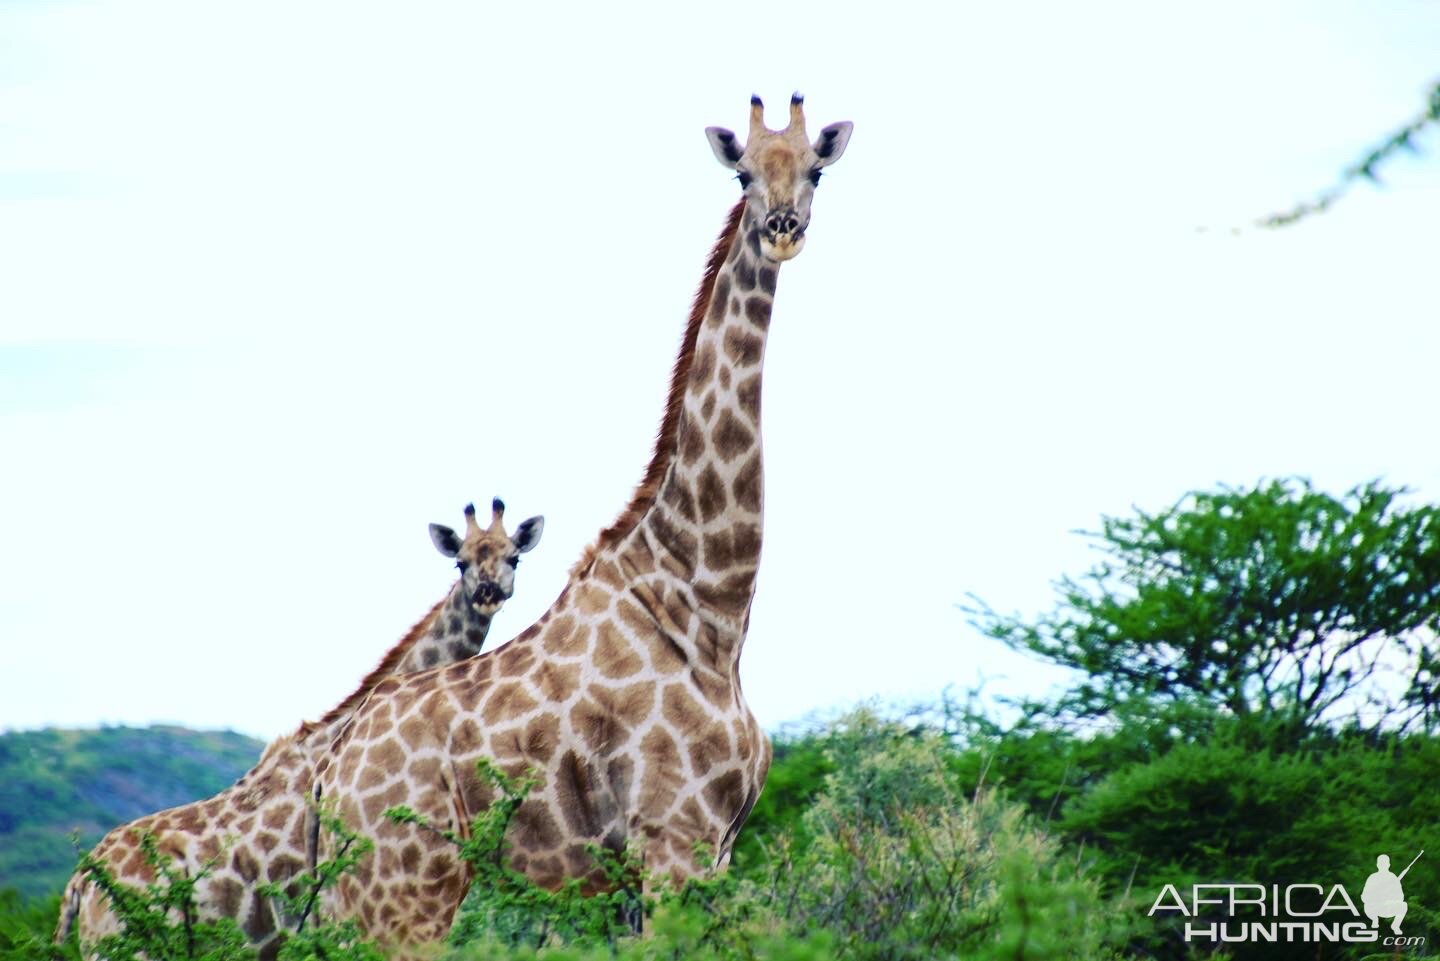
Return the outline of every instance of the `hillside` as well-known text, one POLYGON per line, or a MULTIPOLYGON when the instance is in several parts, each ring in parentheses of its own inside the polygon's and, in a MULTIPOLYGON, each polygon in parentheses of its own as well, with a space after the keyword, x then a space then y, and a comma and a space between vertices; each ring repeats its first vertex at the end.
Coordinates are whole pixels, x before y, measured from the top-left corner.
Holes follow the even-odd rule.
POLYGON ((78 831, 82 848, 88 849, 109 830, 141 815, 212 795, 232 783, 255 763, 265 744, 232 732, 200 732, 176 727, 114 728, 95 730, 43 730, 0 734, 0 889, 14 888, 29 896, 59 891, 78 860, 72 835, 78 831))

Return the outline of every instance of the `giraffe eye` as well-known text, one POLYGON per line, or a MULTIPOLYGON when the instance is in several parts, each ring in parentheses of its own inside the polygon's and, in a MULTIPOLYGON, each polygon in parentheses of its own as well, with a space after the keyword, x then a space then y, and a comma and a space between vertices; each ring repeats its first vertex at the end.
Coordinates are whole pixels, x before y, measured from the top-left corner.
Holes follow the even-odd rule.
POLYGON ((469 563, 462 560, 456 562, 456 567, 463 575, 468 569, 469 563))
POLYGON ((743 189, 748 189, 748 188, 752 181, 752 175, 745 171, 738 171, 736 177, 743 189))
POLYGON ((810 171, 808 176, 813 186, 817 186, 821 178, 822 172, 818 167, 810 171))
POLYGON ((521 559, 517 556, 513 556, 507 559, 507 563, 513 568, 518 568, 521 559))

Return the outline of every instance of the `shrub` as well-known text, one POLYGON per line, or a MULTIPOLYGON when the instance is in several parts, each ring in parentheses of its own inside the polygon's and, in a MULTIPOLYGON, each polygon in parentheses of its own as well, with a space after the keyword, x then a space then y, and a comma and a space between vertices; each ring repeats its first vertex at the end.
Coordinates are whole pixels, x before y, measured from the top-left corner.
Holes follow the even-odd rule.
POLYGON ((951 958, 1104 958, 1112 954, 1106 946, 1124 933, 1117 911, 1100 901, 1097 883, 1061 857, 1056 841, 1035 827, 1020 809, 981 789, 970 798, 951 770, 953 752, 943 735, 928 727, 906 727, 861 710, 844 717, 830 732, 826 753, 833 768, 818 799, 802 819, 798 830, 777 844, 763 889, 771 907, 794 930, 818 926, 833 933, 837 958, 870 961, 951 958))

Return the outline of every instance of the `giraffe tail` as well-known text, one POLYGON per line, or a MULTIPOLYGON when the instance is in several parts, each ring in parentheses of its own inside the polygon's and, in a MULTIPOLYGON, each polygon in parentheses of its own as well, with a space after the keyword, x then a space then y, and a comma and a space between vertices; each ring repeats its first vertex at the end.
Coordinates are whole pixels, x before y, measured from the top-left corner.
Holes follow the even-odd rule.
POLYGON ((53 940, 57 944, 62 944, 70 937, 79 913, 85 881, 84 875, 78 873, 69 880, 61 899, 59 918, 53 940))

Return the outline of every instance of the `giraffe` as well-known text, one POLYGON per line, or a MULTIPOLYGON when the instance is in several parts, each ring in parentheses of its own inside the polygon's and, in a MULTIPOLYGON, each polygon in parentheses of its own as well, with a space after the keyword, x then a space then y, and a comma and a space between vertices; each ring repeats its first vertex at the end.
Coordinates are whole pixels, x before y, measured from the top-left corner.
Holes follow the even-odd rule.
MULTIPOLYGON (((200 920, 235 919, 264 960, 276 956, 287 921, 269 900, 254 890, 258 883, 285 881, 315 864, 317 821, 310 797, 315 759, 373 687, 388 677, 459 661, 480 653, 495 614, 512 595, 518 556, 536 546, 543 530, 543 517, 529 518, 507 536, 503 523, 504 503, 495 498, 489 528, 478 526, 473 505, 465 507, 466 532, 463 538, 448 526, 430 524, 431 541, 444 556, 455 558, 461 575, 449 592, 384 657, 359 688, 317 722, 304 722, 294 732, 272 741, 254 768, 217 796, 149 815, 110 832, 93 851, 122 883, 138 887, 156 880, 141 854, 138 839, 143 831, 154 835, 175 869, 193 876, 212 860, 211 874, 196 887, 200 920)), ((75 923, 83 945, 119 930, 106 896, 78 872, 66 888, 56 940, 62 942, 75 923)))
POLYGON ((779 265, 801 251, 821 170, 840 158, 852 131, 848 122, 826 126, 812 144, 806 137, 802 98, 796 94, 784 130, 768 130, 759 98, 752 99, 748 140, 743 146, 728 129, 708 128, 709 143, 721 164, 735 171, 743 192, 712 250, 686 326, 652 460, 627 507, 581 556, 558 598, 536 623, 508 643, 465 662, 381 682, 317 765, 317 789, 336 803, 348 826, 374 839, 376 850, 328 894, 327 911, 354 919, 396 957, 417 956, 446 934, 471 881, 465 867, 433 829, 388 821, 382 812, 399 804, 462 836, 495 794, 476 771, 476 759, 489 758, 510 775, 531 769, 539 784, 514 815, 508 836, 512 866, 545 887, 578 877, 588 893, 606 886, 584 845, 639 848, 646 874, 676 880, 727 866, 736 835, 758 797, 770 763, 770 744, 744 700, 738 670, 759 564, 762 530, 761 371, 779 265), (697 841, 715 853, 709 864, 695 864, 697 841))

